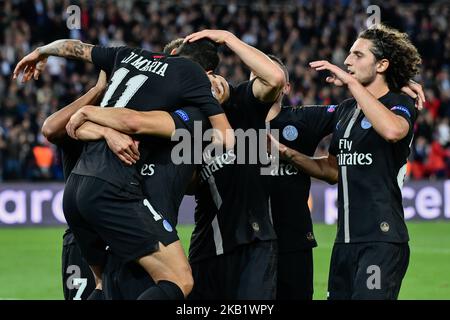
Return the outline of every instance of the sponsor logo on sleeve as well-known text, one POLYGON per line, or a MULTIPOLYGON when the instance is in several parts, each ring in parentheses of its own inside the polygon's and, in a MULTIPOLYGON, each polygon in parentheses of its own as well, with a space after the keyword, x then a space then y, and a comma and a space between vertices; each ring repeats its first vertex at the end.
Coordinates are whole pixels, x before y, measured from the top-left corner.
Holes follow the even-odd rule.
POLYGON ((393 107, 389 110, 393 111, 398 110, 406 114, 407 116, 411 118, 411 114, 407 107, 401 105, 397 105, 393 107))
POLYGON ((335 111, 336 109, 336 105, 331 105, 327 107, 327 112, 331 113, 335 111))
POLYGON ((179 109, 175 111, 175 115, 176 114, 185 122, 189 121, 189 117, 187 113, 184 111, 179 109))

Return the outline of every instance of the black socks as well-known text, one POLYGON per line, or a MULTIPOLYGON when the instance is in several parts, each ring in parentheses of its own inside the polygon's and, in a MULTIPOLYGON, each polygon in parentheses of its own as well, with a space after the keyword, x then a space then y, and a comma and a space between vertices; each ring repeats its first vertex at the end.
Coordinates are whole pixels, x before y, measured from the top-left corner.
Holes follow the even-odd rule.
POLYGON ((165 280, 161 280, 156 284, 145 290, 136 300, 184 300, 184 295, 181 289, 174 283, 170 281, 165 280))

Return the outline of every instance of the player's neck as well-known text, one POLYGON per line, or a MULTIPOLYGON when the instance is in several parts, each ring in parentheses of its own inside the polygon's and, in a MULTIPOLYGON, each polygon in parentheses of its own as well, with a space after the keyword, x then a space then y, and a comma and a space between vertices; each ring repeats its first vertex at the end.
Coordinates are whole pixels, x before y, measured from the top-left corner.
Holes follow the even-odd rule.
POLYGON ((389 92, 389 88, 387 84, 382 77, 377 77, 375 80, 366 86, 365 87, 374 97, 378 99, 383 96, 387 94, 389 92))

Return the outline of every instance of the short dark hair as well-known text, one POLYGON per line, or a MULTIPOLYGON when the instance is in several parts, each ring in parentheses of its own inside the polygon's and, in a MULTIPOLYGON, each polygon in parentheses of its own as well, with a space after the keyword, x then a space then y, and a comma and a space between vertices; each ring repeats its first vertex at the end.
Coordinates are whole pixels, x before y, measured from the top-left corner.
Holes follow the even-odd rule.
POLYGON ((370 40, 372 43, 372 47, 370 50, 377 60, 387 59, 390 63, 388 68, 385 73, 385 78, 388 85, 389 89, 398 91, 410 81, 415 75, 419 73, 419 67, 421 63, 421 58, 417 50, 409 39, 407 34, 381 24, 372 27, 362 32, 358 38, 370 40))
POLYGON ((289 72, 286 66, 280 58, 272 54, 268 54, 267 56, 273 61, 275 61, 280 66, 284 73, 286 82, 289 83, 289 72))
POLYGON ((201 39, 194 42, 187 42, 180 45, 177 50, 177 54, 188 58, 200 64, 205 71, 213 71, 218 67, 219 61, 218 50, 216 44, 212 41, 208 39, 201 39))
POLYGON ((172 50, 178 48, 183 44, 184 38, 178 38, 174 40, 173 40, 167 44, 165 46, 163 50, 164 53, 167 54, 171 54, 172 50))

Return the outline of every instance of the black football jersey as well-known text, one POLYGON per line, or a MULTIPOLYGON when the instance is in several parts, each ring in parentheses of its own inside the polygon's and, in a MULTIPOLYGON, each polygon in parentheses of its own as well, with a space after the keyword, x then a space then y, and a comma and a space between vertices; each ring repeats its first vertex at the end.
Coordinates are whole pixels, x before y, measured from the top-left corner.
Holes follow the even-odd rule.
MULTIPOLYGON (((308 206, 308 201, 311 183, 311 177, 290 163, 280 159, 279 165, 271 167, 270 196, 273 222, 278 239, 278 246, 279 252, 285 252, 307 248, 316 247, 317 243, 314 235, 310 210, 308 206)), ((336 105, 323 106, 283 107, 278 115, 270 121, 270 130, 276 129, 279 133, 279 141, 288 147, 308 156, 313 156, 319 142, 333 131, 335 124, 336 105)))
MULTIPOLYGON (((260 240, 272 240, 276 238, 270 215, 269 195, 267 185, 267 176, 261 175, 261 164, 258 160, 250 164, 248 155, 254 151, 247 140, 245 150, 241 158, 248 161, 240 165, 239 156, 234 148, 222 154, 216 155, 204 152, 202 165, 199 169, 200 183, 195 195, 196 200, 195 225, 191 240, 188 259, 192 262, 229 252, 238 246, 260 240)), ((265 130, 265 117, 272 104, 262 103, 254 97, 252 89, 253 81, 246 81, 235 87, 230 87, 230 98, 223 107, 233 129, 237 130, 258 129, 265 130)))
POLYGON ((406 95, 389 92, 378 100, 391 111, 407 120, 409 124, 409 131, 406 137, 395 143, 391 143, 382 138, 373 128, 371 123, 358 106, 355 99, 346 100, 339 106, 337 114, 338 123, 332 139, 329 152, 337 157, 339 169, 338 198, 338 222, 337 243, 353 243, 375 241, 379 241, 399 243, 407 242, 409 238, 404 218, 401 190, 406 172, 407 159, 413 137, 413 129, 416 118, 416 111, 413 100, 406 95))
MULTIPOLYGON (((92 51, 92 60, 96 66, 111 75, 105 94, 101 103, 101 107, 125 107, 140 111, 161 110, 170 112, 187 106, 199 108, 206 117, 224 112, 212 94, 210 83, 204 70, 196 63, 186 58, 155 53, 143 49, 126 47, 110 48, 95 46, 92 51)), ((135 138, 141 140, 139 147, 142 159, 137 164, 130 166, 124 165, 109 149, 104 140, 86 143, 82 154, 73 172, 80 175, 94 176, 132 192, 140 193, 142 189, 142 177, 139 172, 146 158, 152 139, 140 136, 135 138)))

